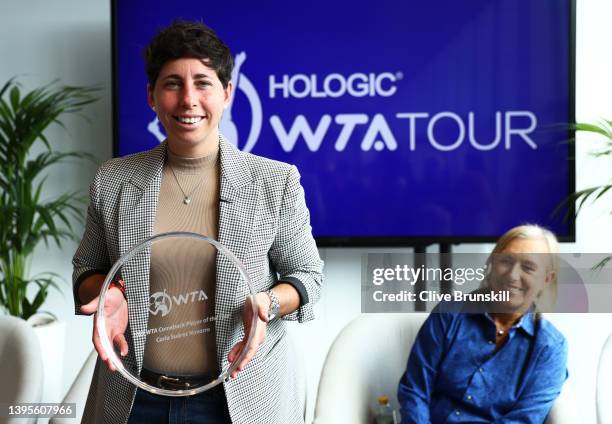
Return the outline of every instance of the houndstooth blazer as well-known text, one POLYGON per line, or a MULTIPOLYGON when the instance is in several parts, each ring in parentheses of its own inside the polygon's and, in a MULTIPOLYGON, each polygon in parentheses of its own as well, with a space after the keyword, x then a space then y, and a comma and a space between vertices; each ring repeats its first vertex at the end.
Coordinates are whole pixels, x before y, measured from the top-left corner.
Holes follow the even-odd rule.
MULTIPOLYGON (((300 291, 300 308, 283 319, 303 321, 313 319, 313 304, 319 299, 323 265, 311 234, 310 222, 298 171, 294 166, 244 153, 237 149, 220 136, 220 196, 219 241, 234 253, 246 267, 257 291, 265 291, 281 280, 289 282, 300 291)), ((78 284, 86 277, 95 273, 106 273, 120 256, 140 241, 152 235, 167 145, 163 143, 152 150, 108 161, 99 168, 90 188, 90 201, 84 235, 73 259, 73 279, 75 298, 75 312, 79 314, 78 284)), ((233 424, 276 423, 280 424, 303 423, 303 406, 294 384, 294 371, 287 366, 287 349, 284 320, 274 320, 268 326, 266 339, 252 360, 237 378, 223 383, 233 424)), ((111 373, 98 358, 83 417, 83 423, 126 423, 136 394, 135 387, 118 373, 111 373)), ((126 363, 133 371, 141 372, 148 316, 150 255, 144 251, 133 264, 122 271, 128 302, 129 327, 125 334, 130 348, 126 363)), ((224 257, 217 255, 216 314, 232 314, 232 319, 217 324, 217 354, 220 368, 227 366, 227 356, 232 346, 244 337, 241 313, 246 291, 233 284, 239 280, 238 270, 224 257)))

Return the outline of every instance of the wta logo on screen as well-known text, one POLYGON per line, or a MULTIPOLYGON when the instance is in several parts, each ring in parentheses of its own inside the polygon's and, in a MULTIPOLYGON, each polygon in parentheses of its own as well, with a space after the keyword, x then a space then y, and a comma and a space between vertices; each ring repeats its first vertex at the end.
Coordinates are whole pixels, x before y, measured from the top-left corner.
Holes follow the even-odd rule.
MULTIPOLYGON (((291 120, 283 121, 279 115, 271 114, 268 121, 280 145, 285 152, 292 152, 301 138, 311 152, 317 152, 325 142, 331 142, 338 153, 344 151, 350 143, 358 143, 361 151, 397 150, 400 146, 396 137, 389 124, 390 119, 402 121, 407 125, 405 146, 411 151, 417 150, 417 125, 426 130, 426 139, 430 146, 439 151, 446 152, 456 150, 466 143, 476 150, 487 151, 499 148, 510 150, 514 142, 521 142, 533 149, 539 148, 530 135, 537 128, 537 116, 531 110, 495 111, 495 137, 486 142, 477 139, 475 132, 475 112, 467 112, 467 119, 454 112, 444 111, 433 114, 426 112, 396 112, 391 119, 383 113, 368 114, 362 113, 340 113, 333 115, 326 113, 315 119, 309 119, 305 114, 298 114, 291 120), (440 128, 453 126, 455 136, 442 138, 440 128), (328 134, 334 122, 340 130, 334 141, 329 139, 328 134), (353 136, 356 128, 366 128, 365 135, 359 140, 355 141, 353 136)), ((269 75, 267 95, 270 101, 283 99, 298 102, 302 99, 336 99, 348 96, 354 98, 387 98, 398 95, 398 82, 404 78, 403 72, 357 73, 350 74, 330 73, 326 75, 308 74, 297 74, 269 75)), ((220 122, 220 130, 231 143, 249 153, 256 144, 262 129, 264 115, 259 92, 241 69, 247 57, 245 51, 236 55, 232 79, 234 86, 234 94, 220 122), (250 127, 239 131, 232 117, 232 106, 238 90, 248 101, 251 113, 250 127)), ((161 142, 165 139, 156 116, 148 125, 147 130, 161 142)))

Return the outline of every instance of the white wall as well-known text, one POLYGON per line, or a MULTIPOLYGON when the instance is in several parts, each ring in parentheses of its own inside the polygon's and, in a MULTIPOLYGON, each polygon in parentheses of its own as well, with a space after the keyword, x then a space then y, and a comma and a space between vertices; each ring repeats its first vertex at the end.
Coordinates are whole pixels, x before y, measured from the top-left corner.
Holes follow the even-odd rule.
MULTIPOLYGON (((21 78, 25 88, 36 86, 59 77, 69 84, 102 84, 101 101, 87 110, 94 121, 90 124, 74 118, 67 121, 70 135, 56 129, 51 136, 62 148, 87 150, 103 161, 111 156, 111 89, 110 10, 109 1, 93 0, 25 0, 4 2, 0 16, 0 59, 0 83, 15 75, 27 75, 21 78)), ((576 118, 582 121, 591 121, 603 117, 612 118, 612 56, 608 54, 612 13, 612 3, 608 0, 577 0, 577 39, 576 118)), ((319 319, 296 330, 303 336, 302 350, 309 363, 311 389, 315 389, 325 354, 334 337, 347 322, 359 313, 361 256, 365 249, 322 249, 321 253, 326 262, 326 282, 323 292, 323 299, 317 307, 319 319)), ((73 316, 70 288, 71 258, 76 246, 68 242, 64 249, 40 249, 33 263, 33 269, 59 272, 67 281, 63 296, 53 293, 45 307, 67 322, 68 330, 63 386, 67 389, 91 347, 91 319, 73 316)), ((576 334, 575 347, 570 353, 570 365, 582 379, 584 386, 577 391, 582 404, 591 402, 594 397, 594 383, 593 364, 584 364, 577 359, 585 355, 593 356, 612 326, 610 316, 565 318, 560 326, 568 333, 576 334)), ((577 228, 577 242, 563 246, 564 251, 597 252, 612 252, 612 220, 609 214, 612 202, 607 201, 588 208, 579 218, 577 228)), ((579 189, 607 181, 612 165, 611 160, 594 159, 587 154, 593 143, 592 138, 582 136, 577 146, 577 185, 579 189)), ((49 181, 49 193, 73 189, 86 190, 96 168, 88 162, 57 169, 49 181)), ((485 252, 491 247, 484 245, 462 245, 455 250, 485 252)), ((584 422, 594 422, 594 410, 586 413, 584 422)))
MULTIPOLYGON (((69 133, 55 126, 49 133, 49 139, 54 141, 58 149, 88 151, 101 160, 110 159, 112 152, 111 99, 110 1, 90 0, 63 0, 50 2, 45 0, 25 0, 21 1, 2 1, 0 9, 0 79, 2 86, 10 77, 18 76, 25 90, 45 84, 59 77, 64 84, 101 85, 101 100, 87 109, 87 116, 91 119, 91 123, 75 117, 65 120, 69 133)), ((92 324, 89 318, 74 317, 71 290, 71 259, 76 247, 76 243, 68 242, 61 250, 52 245, 49 249, 39 248, 32 264, 32 272, 52 271, 61 275, 65 280, 63 293, 52 292, 43 308, 52 312, 67 323, 66 355, 63 365, 63 392, 69 387, 85 358, 91 345, 92 324)), ((96 167, 88 161, 70 166, 55 167, 47 185, 49 196, 70 190, 79 190, 85 194, 96 167)), ((54 402, 62 399, 47 399, 54 402)))

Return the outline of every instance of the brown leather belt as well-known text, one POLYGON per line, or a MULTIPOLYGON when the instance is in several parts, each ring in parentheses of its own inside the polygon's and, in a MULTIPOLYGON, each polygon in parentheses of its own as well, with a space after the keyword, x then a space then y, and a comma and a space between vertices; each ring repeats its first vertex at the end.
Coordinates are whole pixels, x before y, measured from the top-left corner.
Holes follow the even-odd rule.
POLYGON ((145 382, 153 386, 164 389, 173 390, 188 390, 203 386, 215 380, 215 378, 210 375, 184 376, 171 376, 157 373, 147 369, 143 368, 140 375, 141 379, 145 382))

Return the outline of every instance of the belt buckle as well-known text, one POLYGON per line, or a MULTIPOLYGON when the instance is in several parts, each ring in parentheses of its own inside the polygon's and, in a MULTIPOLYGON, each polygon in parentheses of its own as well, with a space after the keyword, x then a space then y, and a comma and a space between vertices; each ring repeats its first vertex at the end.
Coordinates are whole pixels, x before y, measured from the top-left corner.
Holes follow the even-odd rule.
POLYGON ((190 383, 180 378, 175 377, 171 377, 164 375, 160 375, 157 382, 159 387, 163 387, 162 388, 170 386, 170 388, 175 388, 190 389, 190 383))

